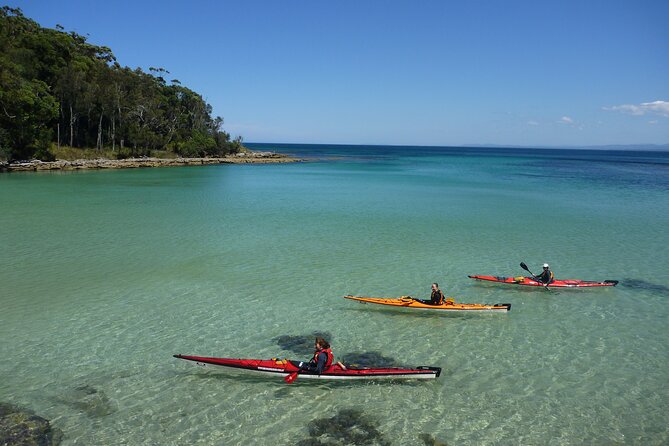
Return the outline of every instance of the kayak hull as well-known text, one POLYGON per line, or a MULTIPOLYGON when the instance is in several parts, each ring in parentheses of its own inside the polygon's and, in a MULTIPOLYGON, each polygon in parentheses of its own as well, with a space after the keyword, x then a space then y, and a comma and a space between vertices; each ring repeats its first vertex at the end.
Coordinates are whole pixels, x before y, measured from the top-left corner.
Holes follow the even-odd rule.
POLYGON ((392 380, 405 379, 434 379, 440 376, 441 367, 433 367, 421 366, 413 368, 358 368, 348 367, 344 370, 337 363, 319 375, 313 372, 302 371, 295 365, 300 362, 275 358, 266 360, 206 357, 178 354, 173 357, 191 361, 202 367, 223 370, 252 373, 258 375, 283 377, 299 371, 299 379, 334 380, 377 380, 388 379, 392 380))
MULTIPOLYGON (((507 277, 497 276, 475 275, 468 275, 469 278, 477 280, 497 283, 530 287, 544 287, 543 283, 534 280, 530 277, 507 277)), ((595 281, 579 280, 555 280, 549 284, 549 288, 586 288, 609 287, 616 286, 619 282, 615 280, 595 281)))
POLYGON ((440 305, 436 305, 426 304, 422 302, 406 296, 399 298, 384 298, 366 297, 347 295, 344 298, 363 303, 375 304, 381 307, 403 310, 410 312, 451 313, 455 312, 458 313, 502 313, 510 311, 511 307, 511 303, 495 304, 478 304, 456 303, 448 303, 440 305))

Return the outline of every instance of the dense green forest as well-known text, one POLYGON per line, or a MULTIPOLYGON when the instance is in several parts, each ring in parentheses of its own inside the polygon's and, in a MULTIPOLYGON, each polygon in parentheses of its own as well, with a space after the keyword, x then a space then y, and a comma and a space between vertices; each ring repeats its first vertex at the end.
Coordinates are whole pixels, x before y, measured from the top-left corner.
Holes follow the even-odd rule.
POLYGON ((222 117, 212 118, 212 109, 199 94, 181 85, 178 80, 165 80, 169 72, 162 68, 149 68, 150 73, 120 66, 110 48, 89 44, 86 37, 64 30, 59 26, 55 29, 44 28, 34 21, 24 16, 20 9, 5 6, 0 9, 0 158, 11 160, 38 158, 45 160, 53 159, 52 148, 64 146, 112 150, 117 158, 146 155, 156 150, 163 150, 183 156, 218 156, 240 151, 242 138, 231 140, 230 135, 221 130, 222 117))

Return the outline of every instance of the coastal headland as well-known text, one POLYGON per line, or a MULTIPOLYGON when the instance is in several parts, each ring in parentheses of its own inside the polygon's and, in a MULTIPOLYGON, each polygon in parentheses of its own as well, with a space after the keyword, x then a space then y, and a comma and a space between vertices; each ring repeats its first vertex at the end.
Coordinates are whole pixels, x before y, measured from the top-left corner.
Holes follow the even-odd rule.
POLYGON ((0 172, 39 171, 70 170, 138 168, 157 167, 195 166, 218 164, 259 164, 299 162, 303 160, 272 152, 251 152, 247 151, 220 157, 206 157, 186 158, 182 157, 172 158, 163 158, 149 157, 118 159, 108 159, 104 158, 92 159, 60 160, 50 161, 32 160, 11 162, 0 162, 0 172))

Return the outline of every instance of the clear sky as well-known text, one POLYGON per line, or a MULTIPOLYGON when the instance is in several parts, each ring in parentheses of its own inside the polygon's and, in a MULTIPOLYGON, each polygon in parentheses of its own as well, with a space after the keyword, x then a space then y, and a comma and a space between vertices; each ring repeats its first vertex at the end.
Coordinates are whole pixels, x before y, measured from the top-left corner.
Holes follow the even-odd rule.
POLYGON ((52 29, 57 24, 88 37, 91 43, 111 47, 120 64, 134 68, 163 67, 186 86, 202 94, 224 120, 224 129, 248 142, 272 142, 419 145, 532 145, 669 144, 669 0, 571 0, 347 1, 268 1, 246 0, 178 1, 8 0, 2 3, 23 9, 25 15, 52 29))

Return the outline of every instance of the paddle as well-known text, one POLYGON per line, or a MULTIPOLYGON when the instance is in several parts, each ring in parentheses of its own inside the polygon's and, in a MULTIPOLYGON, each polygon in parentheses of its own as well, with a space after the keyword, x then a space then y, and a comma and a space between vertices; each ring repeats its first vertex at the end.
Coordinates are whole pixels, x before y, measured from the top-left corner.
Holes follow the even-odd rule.
POLYGON ((285 377, 284 378, 284 382, 288 383, 286 384, 290 384, 292 383, 296 380, 299 373, 299 369, 298 371, 293 372, 288 375, 285 377))
MULTIPOLYGON (((536 279, 536 276, 532 273, 524 262, 520 262, 520 267, 528 272, 532 275, 532 277, 536 279)), ((550 291, 550 289, 548 287, 549 284, 544 284, 545 289, 550 291)))
POLYGON ((536 277, 529 269, 525 263, 524 262, 520 262, 520 267, 528 272, 533 276, 531 277, 536 277))
POLYGON ((292 372, 286 376, 284 378, 284 382, 288 384, 290 384, 294 382, 297 378, 299 373, 303 370, 302 367, 303 363, 301 362, 297 363, 297 361, 293 362, 294 361, 290 361, 292 364, 298 367, 298 370, 292 372))

